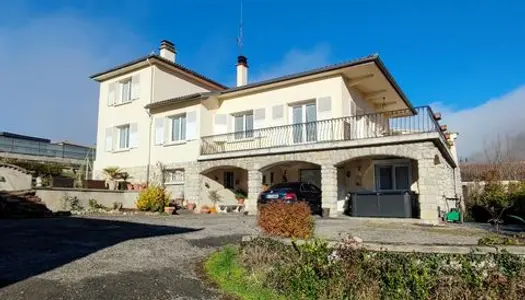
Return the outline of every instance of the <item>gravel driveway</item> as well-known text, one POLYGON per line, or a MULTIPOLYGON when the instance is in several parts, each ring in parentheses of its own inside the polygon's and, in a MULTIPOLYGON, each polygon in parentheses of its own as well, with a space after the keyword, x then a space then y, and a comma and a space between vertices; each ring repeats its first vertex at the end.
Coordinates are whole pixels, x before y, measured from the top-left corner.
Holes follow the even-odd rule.
MULTIPOLYGON (((219 246, 239 241, 243 235, 257 233, 254 217, 231 215, 200 216, 196 215, 175 216, 97 216, 26 220, 0 220, 0 299, 98 299, 221 299, 215 288, 200 279, 197 271, 200 261, 219 246)), ((483 234, 483 230, 465 227, 438 229, 400 223, 350 219, 319 219, 317 232, 320 236, 338 240, 343 233, 357 234, 366 241, 422 243, 473 243, 483 234)))

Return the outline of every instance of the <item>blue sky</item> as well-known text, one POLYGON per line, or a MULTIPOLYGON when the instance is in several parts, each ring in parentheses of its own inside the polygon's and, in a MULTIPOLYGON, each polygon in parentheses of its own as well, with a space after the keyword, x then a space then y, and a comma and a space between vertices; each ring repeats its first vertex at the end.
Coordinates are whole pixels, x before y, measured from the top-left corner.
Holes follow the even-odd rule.
MULTIPOLYGON (((414 105, 431 104, 448 115, 449 128, 460 131, 464 155, 480 147, 481 141, 497 133, 516 129, 524 119, 516 109, 516 104, 525 113, 525 60, 522 55, 525 51, 525 3, 517 1, 383 1, 244 0, 244 53, 249 59, 251 81, 282 75, 375 53, 379 54, 414 105), (491 118, 498 125, 488 133, 479 131, 491 118)), ((91 144, 95 142, 98 92, 96 84, 87 78, 91 74, 158 49, 159 40, 168 39, 175 43, 180 63, 228 85, 234 83, 240 1, 49 1, 5 1, 0 4, 0 78, 5 85, 0 91, 0 97, 4 110, 13 112, 0 119, 0 130, 91 144)))

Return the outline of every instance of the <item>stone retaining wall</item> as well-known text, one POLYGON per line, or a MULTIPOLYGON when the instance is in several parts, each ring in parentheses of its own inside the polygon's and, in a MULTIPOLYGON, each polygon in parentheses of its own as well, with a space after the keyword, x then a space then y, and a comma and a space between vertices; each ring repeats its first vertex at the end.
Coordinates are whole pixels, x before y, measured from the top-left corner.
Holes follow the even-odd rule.
POLYGON ((65 197, 77 197, 79 200, 79 204, 85 208, 89 208, 89 200, 94 199, 99 204, 112 208, 114 202, 120 202, 123 204, 123 208, 136 208, 135 202, 138 196, 138 191, 116 191, 93 189, 56 188, 35 188, 36 194, 49 209, 54 212, 66 210, 65 201, 65 197))

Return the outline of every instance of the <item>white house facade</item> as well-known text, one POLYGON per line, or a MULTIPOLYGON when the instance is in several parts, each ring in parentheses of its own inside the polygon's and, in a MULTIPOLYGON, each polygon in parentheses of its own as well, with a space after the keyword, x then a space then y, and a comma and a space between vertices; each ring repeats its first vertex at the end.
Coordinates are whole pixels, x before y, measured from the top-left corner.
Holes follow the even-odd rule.
POLYGON ((440 117, 428 107, 413 107, 377 55, 260 82, 248 83, 248 62, 244 56, 237 57, 237 87, 229 88, 178 64, 173 43, 162 41, 159 54, 150 55, 92 76, 100 85, 95 177, 102 177, 102 170, 109 166, 117 166, 129 172, 135 182, 162 182, 176 195, 199 205, 210 204, 209 191, 217 191, 225 203, 235 202, 234 192, 242 190, 248 193, 246 208, 250 213, 256 212, 257 197, 264 187, 285 181, 303 181, 312 183, 322 190, 323 207, 329 216, 341 214, 350 206, 364 215, 376 212, 378 216, 389 216, 393 210, 403 214, 402 202, 410 202, 409 216, 436 222, 440 215, 460 193, 459 172, 454 140, 456 136, 448 133, 438 122, 440 117), (344 200, 350 192, 356 199, 344 200))

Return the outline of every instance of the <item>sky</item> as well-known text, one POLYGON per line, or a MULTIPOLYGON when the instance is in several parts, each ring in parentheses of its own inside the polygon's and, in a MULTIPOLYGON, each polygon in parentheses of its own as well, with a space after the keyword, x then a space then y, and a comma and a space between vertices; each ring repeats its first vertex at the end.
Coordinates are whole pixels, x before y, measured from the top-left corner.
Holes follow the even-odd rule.
MULTIPOLYGON (((290 0, 243 0, 243 54, 248 57, 251 82, 378 53, 414 106, 430 105, 444 114, 444 121, 450 130, 459 132, 458 151, 463 157, 480 150, 486 142, 498 134, 512 135, 525 131, 525 24, 525 1, 474 1, 290 0)), ((159 42, 165 38, 175 43, 179 63, 227 85, 234 85, 241 0, 143 1, 136 0, 20 1, 0 1, 0 103, 1 107, 0 130, 86 144, 95 144, 98 102, 98 85, 88 77, 97 72, 158 50, 159 42)))

